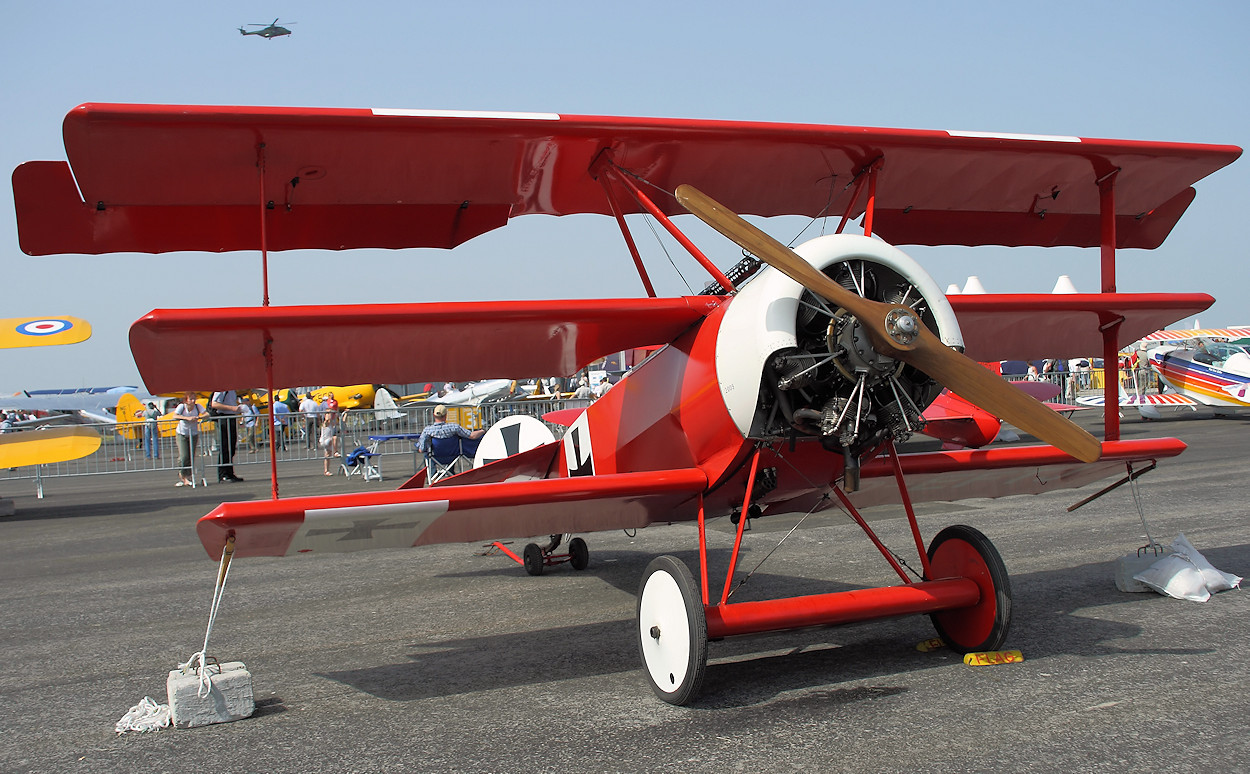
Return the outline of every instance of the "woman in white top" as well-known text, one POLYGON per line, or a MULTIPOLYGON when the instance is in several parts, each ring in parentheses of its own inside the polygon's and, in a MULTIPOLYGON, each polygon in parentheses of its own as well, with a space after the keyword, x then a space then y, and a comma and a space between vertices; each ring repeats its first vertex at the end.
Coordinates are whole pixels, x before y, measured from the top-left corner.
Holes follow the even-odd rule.
POLYGON ((195 392, 186 392, 181 403, 173 411, 179 420, 176 429, 176 437, 178 449, 179 479, 178 486, 194 486, 194 474, 191 468, 196 442, 199 432, 199 423, 203 417, 207 417, 207 411, 196 403, 195 392))

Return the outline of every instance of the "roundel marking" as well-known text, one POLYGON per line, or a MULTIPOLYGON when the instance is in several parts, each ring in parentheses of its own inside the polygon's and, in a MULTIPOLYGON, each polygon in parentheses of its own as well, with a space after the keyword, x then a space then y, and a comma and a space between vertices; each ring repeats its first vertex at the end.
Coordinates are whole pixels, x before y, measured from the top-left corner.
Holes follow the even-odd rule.
POLYGON ((17 326, 16 330, 19 334, 35 336, 43 336, 56 334, 72 329, 73 325, 72 321, 61 319, 29 320, 17 326))

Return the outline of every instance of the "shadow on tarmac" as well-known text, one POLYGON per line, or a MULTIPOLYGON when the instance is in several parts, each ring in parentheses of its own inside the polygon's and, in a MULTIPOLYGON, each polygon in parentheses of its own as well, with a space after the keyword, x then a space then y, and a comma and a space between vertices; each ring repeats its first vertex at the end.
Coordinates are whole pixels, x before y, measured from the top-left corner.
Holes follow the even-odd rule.
MULTIPOLYGON (((641 670, 633 619, 627 619, 445 641, 414 644, 402 662, 361 669, 321 673, 326 678, 389 701, 409 701, 549 683, 574 677, 579 679, 641 670)), ((710 643, 708 672, 695 709, 742 707, 775 701, 784 693, 813 686, 890 678, 918 670, 961 664, 961 654, 944 649, 922 654, 913 645, 934 635, 927 622, 904 618, 736 638, 710 643)), ((1124 654, 1193 656, 1215 652, 1209 647, 1132 648, 1131 642, 1142 635, 1142 626, 1083 614, 1085 610, 1141 604, 1143 615, 1158 615, 1161 607, 1178 603, 1154 594, 1124 594, 1109 582, 1109 563, 1102 562, 1013 577, 1013 631, 1006 647, 1021 649, 1030 662, 1068 654, 1094 658, 1124 654)), ((633 595, 646 554, 640 552, 604 552, 602 563, 591 568, 605 582, 633 595)), ((875 685, 807 691, 800 700, 822 704, 864 701, 902 694, 907 688, 875 685)), ((787 594, 809 594, 858 588, 847 584, 764 574, 752 581, 762 587, 779 587, 787 594)), ((1207 557, 1217 566, 1238 566, 1250 555, 1250 544, 1211 550, 1207 557)), ((675 552, 689 566, 697 566, 696 552, 675 552)))

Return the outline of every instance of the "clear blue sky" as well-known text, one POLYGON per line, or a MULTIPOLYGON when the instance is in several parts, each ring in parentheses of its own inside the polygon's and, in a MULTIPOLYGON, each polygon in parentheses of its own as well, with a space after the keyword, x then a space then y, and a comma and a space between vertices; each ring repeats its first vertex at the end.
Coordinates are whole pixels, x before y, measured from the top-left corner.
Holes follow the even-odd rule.
MULTIPOLYGON (((0 0, 0 165, 9 171, 28 159, 65 159, 59 128, 66 111, 83 102, 231 104, 540 111, 1062 134, 1095 137, 1250 145, 1250 6, 1242 2, 1024 3, 656 2, 390 2, 36 3, 0 0), (239 24, 293 20, 294 35, 269 41, 237 34, 239 24)), ((285 252, 271 257, 271 300, 276 304, 475 300, 642 295, 642 290, 612 221, 587 218, 524 218, 452 251, 285 252)), ((72 314, 91 320, 94 339, 71 347, 0 351, 0 390, 140 383, 126 342, 129 324, 152 308, 260 304, 259 258, 243 252, 214 257, 190 254, 27 257, 19 251, 9 185, 0 194, 0 256, 4 269, 3 317, 72 314)), ((1210 292, 1219 301, 1199 318, 1204 326, 1250 324, 1245 226, 1250 208, 1250 160, 1243 159, 1198 185, 1198 199, 1160 250, 1120 252, 1118 289, 1128 292, 1169 290, 1210 292)), ((1097 251, 987 248, 907 248, 944 287, 976 273, 990 292, 1047 292, 1066 273, 1081 291, 1097 288, 1097 251)), ((686 293, 686 286, 659 253, 647 256, 661 293, 686 293)), ((723 267, 734 261, 734 252, 715 240, 701 242, 723 267)), ((797 228, 786 218, 767 227, 786 241, 797 228)), ((696 290, 705 280, 690 262, 681 270, 696 290)))

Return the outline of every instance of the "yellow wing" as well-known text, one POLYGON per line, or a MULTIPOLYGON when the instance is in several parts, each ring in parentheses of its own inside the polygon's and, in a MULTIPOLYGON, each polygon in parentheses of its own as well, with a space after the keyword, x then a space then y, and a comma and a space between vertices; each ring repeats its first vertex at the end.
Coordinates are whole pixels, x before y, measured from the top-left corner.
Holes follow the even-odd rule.
POLYGON ((74 460, 93 454, 101 445, 101 436, 91 427, 77 425, 73 426, 49 427, 37 430, 6 433, 0 436, 0 469, 61 462, 74 460))
POLYGON ((17 318, 0 319, 0 348, 11 348, 61 345, 78 343, 91 337, 91 325, 85 320, 71 317, 17 318))

